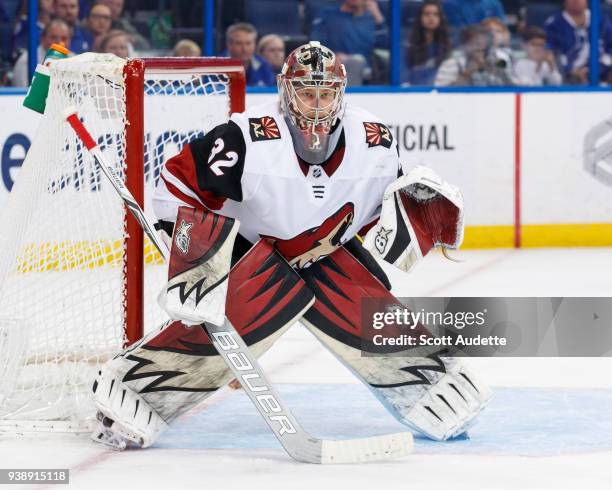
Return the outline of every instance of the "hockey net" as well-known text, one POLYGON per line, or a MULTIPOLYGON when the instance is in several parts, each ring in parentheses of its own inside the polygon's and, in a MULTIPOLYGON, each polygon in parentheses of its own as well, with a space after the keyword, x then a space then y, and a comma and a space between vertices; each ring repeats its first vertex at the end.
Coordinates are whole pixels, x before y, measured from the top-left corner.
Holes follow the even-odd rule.
POLYGON ((130 190, 150 214, 149 200, 165 159, 177 153, 184 143, 226 120, 231 112, 244 110, 244 76, 242 66, 233 60, 215 58, 122 60, 113 55, 87 54, 54 63, 51 69, 51 84, 44 116, 4 209, 0 214, 0 414, 0 431, 56 430, 65 431, 88 430, 94 413, 89 392, 96 369, 124 346, 142 336, 144 326, 152 328, 166 319, 155 299, 165 279, 166 267, 119 199, 61 115, 67 107, 74 106, 106 156, 125 179, 130 190))

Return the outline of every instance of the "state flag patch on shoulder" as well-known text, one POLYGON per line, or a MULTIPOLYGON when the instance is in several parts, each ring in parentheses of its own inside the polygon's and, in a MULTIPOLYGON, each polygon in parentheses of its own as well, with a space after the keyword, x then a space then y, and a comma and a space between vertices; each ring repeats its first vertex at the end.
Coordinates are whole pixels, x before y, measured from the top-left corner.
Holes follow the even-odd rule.
POLYGON ((249 118, 249 125, 250 135, 253 142, 259 141, 279 139, 281 138, 280 131, 276 122, 273 117, 267 116, 259 118, 249 118))
POLYGON ((387 126, 381 123, 373 122, 363 122, 366 134, 366 142, 368 143, 368 147, 382 146, 386 148, 391 148, 393 140, 392 134, 387 126))

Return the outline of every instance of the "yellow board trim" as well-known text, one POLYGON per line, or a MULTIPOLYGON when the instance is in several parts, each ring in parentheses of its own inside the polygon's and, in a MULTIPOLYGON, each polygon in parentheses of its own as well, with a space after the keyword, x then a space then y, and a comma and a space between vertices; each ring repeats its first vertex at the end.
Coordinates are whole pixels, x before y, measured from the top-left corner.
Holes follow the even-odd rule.
POLYGON ((461 249, 496 248, 510 248, 514 246, 514 226, 510 225, 500 225, 496 226, 466 226, 464 234, 464 240, 461 249))
POLYGON ((612 246, 612 223, 594 223, 592 224, 561 224, 523 225, 521 229, 521 247, 599 247, 612 246))
MULTIPOLYGON (((93 269, 100 267, 122 267, 123 242, 119 240, 84 240, 79 242, 50 242, 39 244, 31 244, 23 248, 18 255, 16 263, 16 272, 23 273, 93 269)), ((521 244, 522 248, 547 247, 599 247, 612 246, 612 223, 595 223, 591 224, 556 224, 522 225, 521 230, 521 244)), ((493 226, 466 226, 462 249, 503 248, 514 248, 514 225, 495 225, 493 226)), ((145 264, 164 264, 163 259, 152 244, 145 237, 145 264)))
MULTIPOLYGON (((521 248, 549 247, 597 247, 612 246, 612 223, 594 223, 590 224, 550 224, 522 225, 521 230, 521 248)), ((465 238, 461 249, 498 248, 514 248, 514 225, 494 225, 492 226, 467 226, 465 230, 465 238)))

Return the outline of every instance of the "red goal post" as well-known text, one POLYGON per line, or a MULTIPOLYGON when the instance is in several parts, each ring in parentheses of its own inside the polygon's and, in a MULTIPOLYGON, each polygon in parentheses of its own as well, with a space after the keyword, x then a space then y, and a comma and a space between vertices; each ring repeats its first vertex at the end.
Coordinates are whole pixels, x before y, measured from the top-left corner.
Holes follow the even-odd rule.
MULTIPOLYGON (((243 65, 239 60, 212 57, 210 58, 148 58, 132 59, 127 62, 124 69, 126 85, 127 114, 126 139, 126 162, 128 170, 126 178, 126 184, 142 208, 144 204, 144 96, 145 74, 175 74, 179 72, 205 74, 225 73, 228 79, 229 114, 244 112, 246 79, 243 65)), ((131 213, 127 213, 126 226, 126 307, 125 311, 126 329, 126 338, 128 345, 141 338, 144 331, 144 319, 142 299, 144 295, 143 282, 144 273, 143 269, 144 265, 142 258, 144 245, 144 232, 131 213)))

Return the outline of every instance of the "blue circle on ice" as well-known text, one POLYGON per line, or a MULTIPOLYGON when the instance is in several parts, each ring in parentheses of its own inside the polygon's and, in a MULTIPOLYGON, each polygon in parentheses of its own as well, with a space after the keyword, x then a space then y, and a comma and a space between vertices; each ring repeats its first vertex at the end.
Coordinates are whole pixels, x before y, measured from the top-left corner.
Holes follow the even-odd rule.
MULTIPOLYGON (((469 437, 445 442, 432 441, 419 436, 415 436, 415 452, 425 454, 476 454, 539 456, 548 456, 582 452, 612 450, 612 390, 537 388, 496 388, 494 399, 470 429, 469 437)), ((405 430, 378 402, 367 389, 360 385, 278 385, 280 394, 306 430, 315 436, 341 439, 370 436, 405 430)), ((202 410, 179 421, 156 442, 155 447, 166 448, 276 448, 280 446, 244 393, 240 390, 202 410)))

